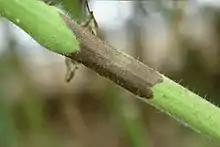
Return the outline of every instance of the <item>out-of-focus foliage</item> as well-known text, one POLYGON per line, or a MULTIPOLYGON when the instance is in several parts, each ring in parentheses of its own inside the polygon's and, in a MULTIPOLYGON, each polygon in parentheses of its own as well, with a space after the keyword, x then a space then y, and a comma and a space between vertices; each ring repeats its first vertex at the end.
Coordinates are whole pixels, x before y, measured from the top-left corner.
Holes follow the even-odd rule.
MULTIPOLYGON (((133 95, 122 90, 107 80, 102 78, 92 71, 82 66, 80 68, 72 82, 68 84, 64 82, 65 69, 64 58, 59 55, 49 52, 44 49, 19 29, 4 19, 0 19, 0 142, 1 147, 68 147, 72 146, 99 147, 117 147, 127 146, 140 147, 144 146, 165 147, 217 147, 219 144, 193 131, 160 112, 136 99, 133 95)), ((158 0, 156 1, 93 1, 89 2, 99 24, 101 36, 114 46, 128 53, 171 77, 190 89, 203 96, 207 95, 208 99, 216 104, 220 103, 219 97, 220 77, 219 55, 220 47, 219 40, 220 8, 198 4, 193 1, 182 1, 158 0)), ((80 15, 72 16, 83 9, 75 6, 76 0, 50 0, 50 4, 66 8, 73 18, 80 15)))

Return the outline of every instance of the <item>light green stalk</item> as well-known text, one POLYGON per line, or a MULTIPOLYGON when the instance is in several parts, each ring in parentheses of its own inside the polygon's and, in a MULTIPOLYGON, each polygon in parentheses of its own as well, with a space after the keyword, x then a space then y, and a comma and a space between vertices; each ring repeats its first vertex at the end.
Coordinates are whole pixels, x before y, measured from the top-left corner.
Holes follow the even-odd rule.
MULTIPOLYGON (((59 16, 57 12, 61 10, 54 7, 50 7, 36 0, 0 0, 0 13, 8 19, 16 24, 25 31, 38 41, 39 43, 52 51, 63 54, 64 53, 75 52, 78 48, 78 43, 77 41, 69 29, 67 29, 64 23, 59 16)), ((204 134, 220 140, 220 109, 210 103, 204 99, 178 84, 164 76, 163 77, 163 82, 155 85, 152 89, 154 93, 154 98, 145 101, 147 102, 164 112, 179 120, 180 122, 189 126, 195 130, 204 134)))
POLYGON ((185 125, 190 127, 196 131, 208 136, 210 136, 216 139, 220 140, 220 109, 206 100, 185 88, 164 76, 162 76, 163 78, 163 82, 156 85, 152 88, 152 89, 154 93, 154 98, 148 101, 149 103, 164 112, 178 120, 185 125))
POLYGON ((60 17, 58 13, 59 12, 61 12, 61 10, 55 7, 51 6, 49 6, 38 0, 0 0, 0 14, 8 19, 17 25, 24 30, 39 43, 46 48, 54 52, 60 53, 62 54, 67 53, 71 53, 76 51, 79 50, 79 46, 78 42, 75 37, 72 33, 66 26, 62 19, 60 17))

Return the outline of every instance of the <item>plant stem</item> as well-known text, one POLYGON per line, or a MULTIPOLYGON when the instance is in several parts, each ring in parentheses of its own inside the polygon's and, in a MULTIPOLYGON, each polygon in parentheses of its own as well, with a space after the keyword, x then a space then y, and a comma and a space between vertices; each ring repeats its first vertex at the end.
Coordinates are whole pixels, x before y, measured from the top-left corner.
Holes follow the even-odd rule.
POLYGON ((152 88, 152 89, 154 93, 154 98, 146 102, 148 102, 152 105, 171 116, 178 120, 183 124, 190 127, 196 131, 219 140, 220 138, 220 109, 203 98, 199 96, 185 88, 175 82, 164 76, 163 77, 163 82, 156 85, 152 88))
POLYGON ((55 7, 46 5, 46 4, 38 0, 0 0, 0 15, 4 16, 5 17, 17 25, 21 28, 32 37, 39 43, 46 48, 54 52, 62 54, 67 53, 71 53, 79 50, 79 46, 78 42, 75 37, 71 32, 65 25, 61 18, 59 16, 58 12, 62 13, 63 12, 59 9, 55 7))
POLYGON ((144 97, 148 97, 150 93, 149 89, 150 87, 153 93, 153 98, 147 99, 141 98, 143 100, 180 121, 180 122, 205 135, 207 135, 220 140, 220 109, 215 106, 204 99, 159 73, 151 69, 142 63, 108 45, 107 43, 102 41, 88 32, 84 31, 81 27, 74 22, 69 22, 74 35, 66 28, 58 14, 59 11, 53 7, 50 7, 36 0, 0 0, 0 13, 8 19, 16 24, 38 41, 42 45, 55 52, 66 55, 92 69, 101 75, 111 80, 136 95, 144 97), (74 36, 78 37, 83 48, 79 52, 70 54, 68 54, 75 51, 78 44, 74 36), (163 79, 158 82, 157 77, 163 79))
POLYGON ((92 35, 77 25, 74 21, 70 21, 67 17, 61 15, 69 28, 70 28, 82 45, 80 52, 75 53, 68 55, 68 56, 77 61, 82 63, 86 66, 92 69, 101 75, 113 81, 127 90, 136 95, 142 97, 141 99, 157 108, 162 111, 178 120, 182 123, 203 134, 209 136, 216 139, 220 139, 220 109, 206 100, 185 88, 161 74, 138 61, 126 54, 121 52, 107 44, 107 43, 92 35), (153 98, 147 99, 151 94, 152 92, 153 98), (149 87, 151 88, 149 91, 149 87))

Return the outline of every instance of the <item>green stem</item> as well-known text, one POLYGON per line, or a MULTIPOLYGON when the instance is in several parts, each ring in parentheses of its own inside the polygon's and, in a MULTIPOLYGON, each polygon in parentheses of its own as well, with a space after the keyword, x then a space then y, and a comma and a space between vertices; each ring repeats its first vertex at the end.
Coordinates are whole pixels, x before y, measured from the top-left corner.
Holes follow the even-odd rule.
MULTIPOLYGON (((46 5, 38 0, 0 0, 0 14, 4 16, 8 19, 13 22, 28 33, 42 45, 50 50, 61 54, 73 52, 78 49, 78 42, 69 29, 67 28, 57 12, 61 10, 46 5)), ((163 82, 155 85, 152 89, 154 93, 154 98, 145 101, 149 103, 164 112, 181 121, 180 122, 189 126, 195 130, 204 134, 220 140, 220 109, 210 103, 192 92, 176 83, 164 76, 163 77, 163 82)))
POLYGON ((8 19, 17 25, 24 30, 39 43, 46 48, 54 52, 60 53, 62 54, 71 53, 76 51, 80 48, 78 42, 74 36, 62 20, 59 15, 58 12, 62 13, 61 10, 55 7, 51 6, 49 6, 38 0, 0 0, 0 14, 8 19))
POLYGON ((190 127, 196 131, 219 140, 220 140, 220 109, 206 100, 185 88, 164 76, 163 77, 163 82, 156 85, 152 88, 152 89, 154 93, 154 98, 148 101, 149 103, 164 112, 178 120, 185 125, 190 127))

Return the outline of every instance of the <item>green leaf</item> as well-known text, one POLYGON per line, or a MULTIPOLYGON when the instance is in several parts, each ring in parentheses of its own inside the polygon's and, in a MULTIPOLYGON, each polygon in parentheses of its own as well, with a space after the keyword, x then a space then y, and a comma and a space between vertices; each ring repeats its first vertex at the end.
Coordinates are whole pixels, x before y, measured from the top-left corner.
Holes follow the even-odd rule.
POLYGON ((72 33, 66 26, 62 19, 60 17, 58 13, 59 12, 63 13, 62 12, 61 10, 55 7, 47 5, 47 4, 38 0, 0 0, 0 14, 8 19, 21 28, 31 36, 40 44, 46 48, 54 52, 65 54, 75 52, 79 50, 79 44, 76 38, 72 33))

